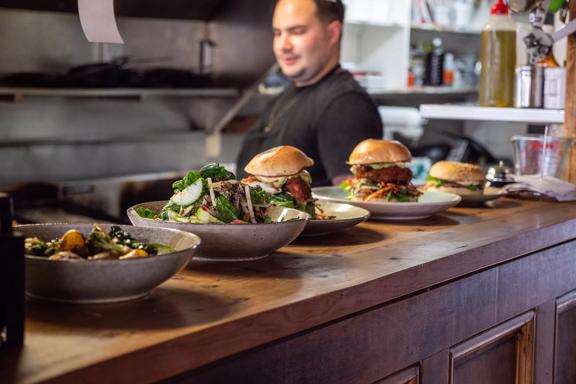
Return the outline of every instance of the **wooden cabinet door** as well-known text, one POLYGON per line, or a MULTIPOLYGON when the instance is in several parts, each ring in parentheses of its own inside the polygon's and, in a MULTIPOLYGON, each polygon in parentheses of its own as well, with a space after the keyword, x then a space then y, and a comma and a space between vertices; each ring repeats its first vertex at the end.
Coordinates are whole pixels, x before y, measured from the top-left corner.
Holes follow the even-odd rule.
POLYGON ((420 380, 419 378, 420 374, 419 371, 420 371, 418 366, 412 367, 392 375, 382 380, 377 381, 377 382, 373 384, 420 384, 420 380))
POLYGON ((451 384, 532 384, 534 369, 534 334, 535 312, 529 312, 493 328, 450 349, 449 375, 451 384))
POLYGON ((572 384, 576 383, 576 292, 571 292, 557 300, 556 311, 556 325, 555 348, 555 384, 572 384))

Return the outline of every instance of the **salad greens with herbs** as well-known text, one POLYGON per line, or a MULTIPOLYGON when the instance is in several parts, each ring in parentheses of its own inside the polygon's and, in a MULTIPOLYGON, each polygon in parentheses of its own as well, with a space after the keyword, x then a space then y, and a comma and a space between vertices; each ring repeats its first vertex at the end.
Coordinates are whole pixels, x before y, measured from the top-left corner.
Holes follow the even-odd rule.
POLYGON ((220 224, 231 223, 235 224, 250 223, 270 223, 271 219, 267 212, 272 202, 273 198, 271 194, 265 191, 260 187, 251 187, 236 180, 235 175, 218 164, 209 164, 198 170, 189 172, 180 180, 173 183, 174 194, 158 215, 149 208, 140 207, 136 210, 138 215, 145 218, 176 222, 191 223, 215 223, 220 224))

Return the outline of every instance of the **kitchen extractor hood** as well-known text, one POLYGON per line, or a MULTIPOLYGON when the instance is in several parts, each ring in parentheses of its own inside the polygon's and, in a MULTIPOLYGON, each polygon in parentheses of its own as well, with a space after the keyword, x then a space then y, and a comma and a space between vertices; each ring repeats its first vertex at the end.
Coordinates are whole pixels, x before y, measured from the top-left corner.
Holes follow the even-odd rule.
MULTIPOLYGON (((123 17, 137 17, 150 18, 204 20, 207 21, 214 19, 220 11, 225 0, 170 0, 166 1, 154 0, 116 0, 115 5, 116 15, 123 17)), ((0 0, 0 8, 23 9, 43 11, 66 12, 78 12, 77 0, 0 0)))

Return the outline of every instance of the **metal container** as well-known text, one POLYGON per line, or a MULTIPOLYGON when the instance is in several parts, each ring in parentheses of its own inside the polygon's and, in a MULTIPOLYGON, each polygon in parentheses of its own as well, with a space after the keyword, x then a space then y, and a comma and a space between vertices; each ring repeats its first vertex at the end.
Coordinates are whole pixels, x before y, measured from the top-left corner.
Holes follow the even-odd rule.
POLYGON ((566 69, 562 67, 551 67, 545 68, 544 75, 544 95, 543 106, 547 109, 564 109, 565 104, 566 82, 566 69))
POLYGON ((537 66, 518 66, 515 71, 515 92, 514 105, 518 108, 541 108, 543 105, 544 77, 544 68, 537 66))
POLYGON ((498 165, 492 166, 488 169, 486 174, 487 186, 491 187, 500 188, 508 184, 514 183, 514 180, 512 176, 513 172, 509 167, 505 166, 504 162, 500 161, 498 165))

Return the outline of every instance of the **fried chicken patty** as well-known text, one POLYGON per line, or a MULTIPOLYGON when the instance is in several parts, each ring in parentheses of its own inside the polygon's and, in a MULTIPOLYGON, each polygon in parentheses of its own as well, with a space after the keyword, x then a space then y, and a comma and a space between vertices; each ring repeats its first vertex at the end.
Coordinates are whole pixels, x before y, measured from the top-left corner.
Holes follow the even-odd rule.
POLYGON ((364 178, 381 183, 392 183, 402 185, 408 185, 412 179, 413 175, 410 169, 395 166, 379 169, 377 170, 365 165, 360 165, 355 170, 355 178, 364 178))
POLYGON ((306 202, 312 199, 312 195, 310 186, 299 177, 293 177, 288 179, 286 183, 286 188, 289 193, 299 202, 306 202))

